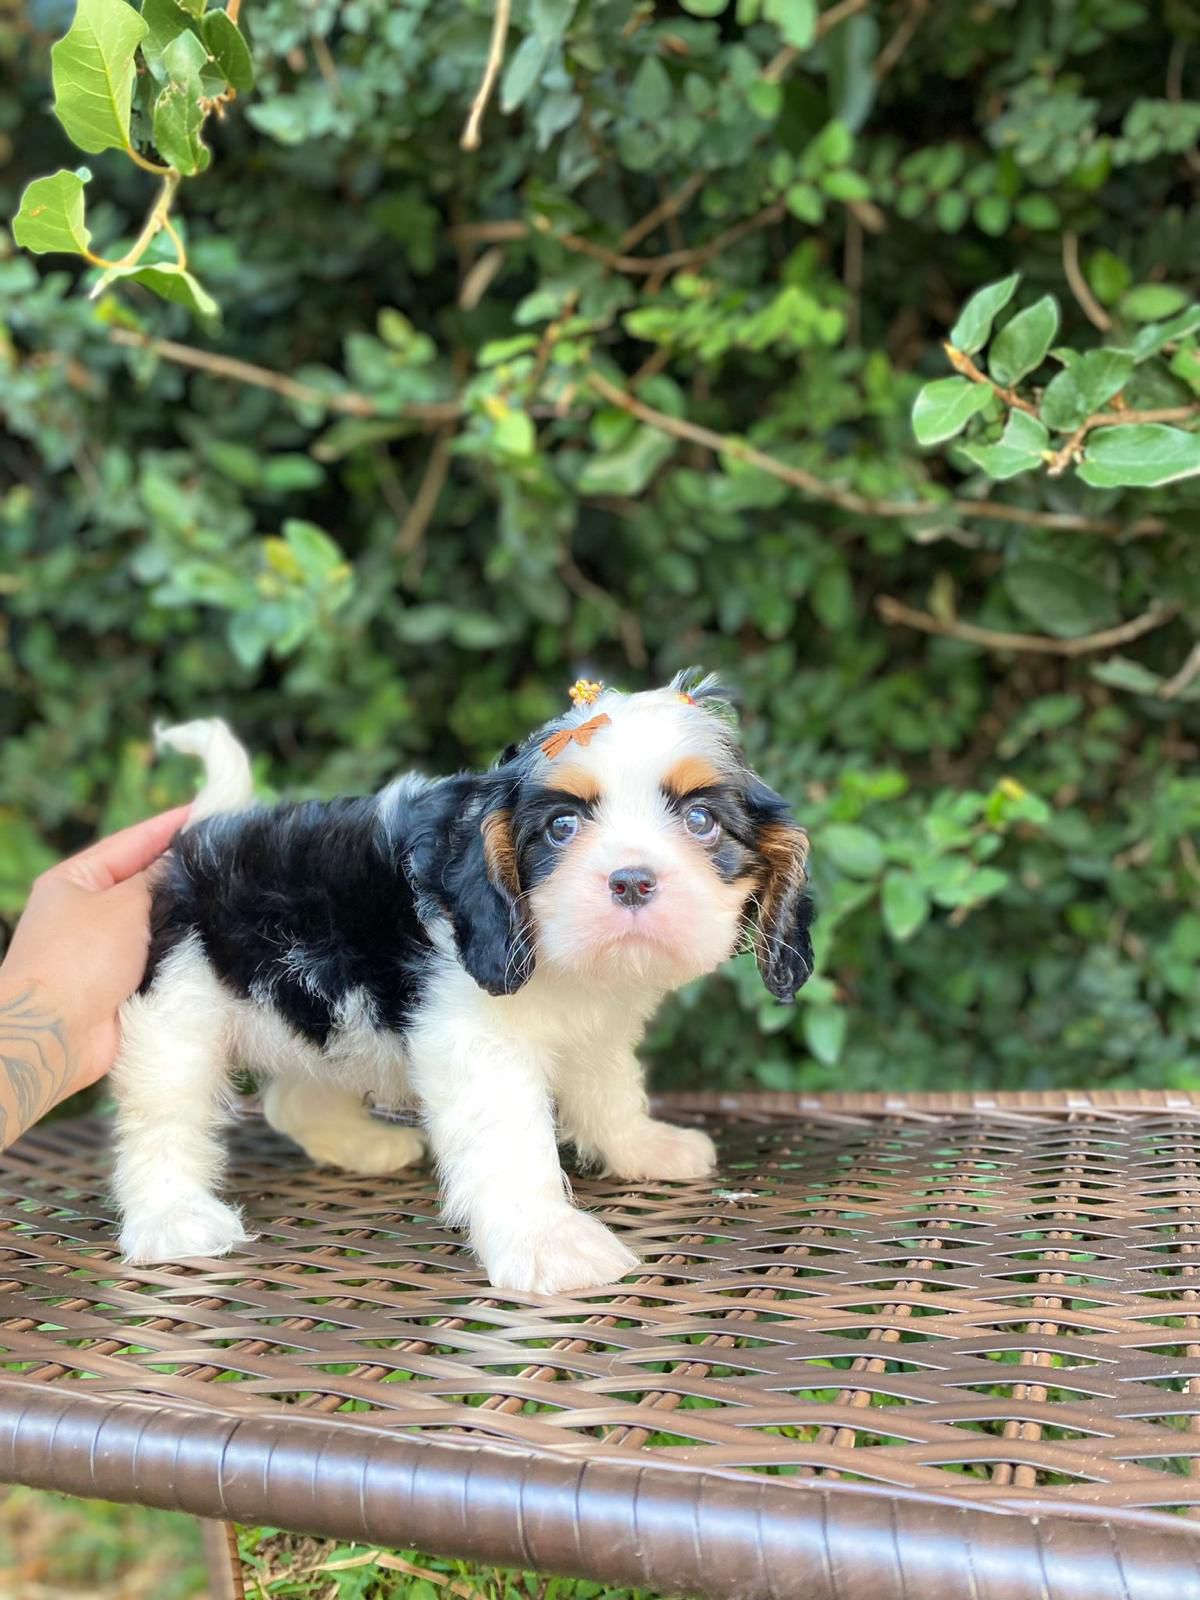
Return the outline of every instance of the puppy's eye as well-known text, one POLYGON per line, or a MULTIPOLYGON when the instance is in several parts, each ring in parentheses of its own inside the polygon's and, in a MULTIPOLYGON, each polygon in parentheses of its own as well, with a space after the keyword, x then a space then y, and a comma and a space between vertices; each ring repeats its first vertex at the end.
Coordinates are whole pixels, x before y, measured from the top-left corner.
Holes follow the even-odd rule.
POLYGON ((684 817, 685 829, 701 843, 713 843, 720 835, 720 825, 713 813, 707 806, 697 805, 689 808, 684 817))
POLYGON ((546 830, 546 836, 551 843, 558 846, 566 845, 577 834, 580 824, 580 819, 576 813, 566 813, 553 818, 546 830))

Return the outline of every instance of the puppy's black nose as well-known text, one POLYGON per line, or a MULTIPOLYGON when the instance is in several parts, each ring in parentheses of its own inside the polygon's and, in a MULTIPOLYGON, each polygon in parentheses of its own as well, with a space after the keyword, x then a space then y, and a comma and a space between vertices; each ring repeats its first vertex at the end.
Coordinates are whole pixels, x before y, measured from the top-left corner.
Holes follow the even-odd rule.
POLYGON ((657 888, 657 875, 649 868, 641 866, 620 868, 611 873, 608 881, 614 902, 636 909, 646 904, 657 888))

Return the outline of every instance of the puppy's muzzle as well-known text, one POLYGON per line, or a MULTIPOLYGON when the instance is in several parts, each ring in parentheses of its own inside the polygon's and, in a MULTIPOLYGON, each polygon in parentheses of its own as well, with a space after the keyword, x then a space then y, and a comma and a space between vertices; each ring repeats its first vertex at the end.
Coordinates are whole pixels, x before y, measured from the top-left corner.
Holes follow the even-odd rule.
POLYGON ((618 869, 611 873, 608 882, 614 903, 637 910, 647 904, 656 891, 658 883, 657 877, 653 870, 643 866, 632 866, 618 869))

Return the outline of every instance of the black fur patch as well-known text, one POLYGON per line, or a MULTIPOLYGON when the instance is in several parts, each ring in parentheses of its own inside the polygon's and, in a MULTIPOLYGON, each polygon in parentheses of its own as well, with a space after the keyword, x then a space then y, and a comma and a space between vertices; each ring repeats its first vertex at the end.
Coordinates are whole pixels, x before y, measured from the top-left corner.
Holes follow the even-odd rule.
POLYGON ((417 913, 415 897, 398 858, 379 829, 376 799, 340 799, 325 803, 311 802, 206 819, 178 837, 153 896, 149 961, 142 988, 150 987, 165 955, 186 936, 195 933, 220 980, 241 998, 269 993, 273 1007, 305 1038, 322 1045, 333 1027, 336 1004, 355 988, 369 995, 382 1026, 402 1029, 416 1003, 431 946, 417 913))

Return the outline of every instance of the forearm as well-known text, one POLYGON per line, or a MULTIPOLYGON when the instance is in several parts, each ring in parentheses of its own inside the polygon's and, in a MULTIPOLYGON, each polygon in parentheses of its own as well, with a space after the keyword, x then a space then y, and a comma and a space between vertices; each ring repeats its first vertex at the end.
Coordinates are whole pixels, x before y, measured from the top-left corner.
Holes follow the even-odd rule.
POLYGON ((72 1090, 74 1076, 72 1056, 65 1023, 56 1013, 50 997, 36 984, 8 977, 0 969, 0 1149, 5 1148, 72 1090))

